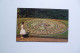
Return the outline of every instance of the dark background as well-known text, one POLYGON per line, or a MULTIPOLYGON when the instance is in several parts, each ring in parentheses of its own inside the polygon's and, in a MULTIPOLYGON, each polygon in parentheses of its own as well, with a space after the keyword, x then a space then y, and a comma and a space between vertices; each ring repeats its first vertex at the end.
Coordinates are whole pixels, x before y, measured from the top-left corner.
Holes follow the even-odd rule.
POLYGON ((33 18, 48 18, 55 19, 68 20, 68 9, 46 9, 34 8, 17 8, 17 18, 30 18, 28 17, 33 18))

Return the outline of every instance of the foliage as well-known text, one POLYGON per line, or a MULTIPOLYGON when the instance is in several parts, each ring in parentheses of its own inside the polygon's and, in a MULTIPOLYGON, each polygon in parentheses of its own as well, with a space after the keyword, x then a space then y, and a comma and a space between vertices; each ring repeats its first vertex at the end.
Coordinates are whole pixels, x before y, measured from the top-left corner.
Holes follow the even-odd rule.
POLYGON ((18 8, 17 11, 17 18, 28 18, 26 17, 35 18, 46 18, 57 19, 68 20, 68 10, 66 9, 41 9, 35 8, 37 9, 33 8, 18 8))

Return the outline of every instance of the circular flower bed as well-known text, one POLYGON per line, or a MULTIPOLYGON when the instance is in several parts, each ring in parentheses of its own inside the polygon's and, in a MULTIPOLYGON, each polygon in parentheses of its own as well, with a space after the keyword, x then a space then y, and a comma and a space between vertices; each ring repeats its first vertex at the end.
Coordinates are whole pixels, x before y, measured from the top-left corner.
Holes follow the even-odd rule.
POLYGON ((29 32, 30 34, 39 35, 50 35, 64 33, 66 30, 67 32, 67 26, 64 24, 58 21, 49 19, 30 19, 32 20, 25 21, 24 25, 25 27, 26 32, 29 32))

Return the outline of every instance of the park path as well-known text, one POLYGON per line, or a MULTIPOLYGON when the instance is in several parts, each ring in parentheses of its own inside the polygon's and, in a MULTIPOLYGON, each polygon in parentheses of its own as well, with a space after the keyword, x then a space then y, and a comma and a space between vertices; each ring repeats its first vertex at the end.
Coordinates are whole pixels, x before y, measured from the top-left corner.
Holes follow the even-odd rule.
POLYGON ((62 39, 50 38, 44 38, 34 37, 30 37, 24 38, 16 37, 16 41, 22 41, 20 42, 24 41, 23 42, 29 41, 27 42, 68 42, 68 40, 66 39, 62 39))

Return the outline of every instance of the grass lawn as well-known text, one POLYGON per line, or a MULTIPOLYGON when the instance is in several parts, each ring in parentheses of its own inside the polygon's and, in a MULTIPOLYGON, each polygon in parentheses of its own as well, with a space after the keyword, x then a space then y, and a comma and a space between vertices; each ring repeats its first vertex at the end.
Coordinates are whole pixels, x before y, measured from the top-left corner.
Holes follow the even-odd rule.
MULTIPOLYGON (((50 35, 34 35, 35 36, 42 37, 46 37, 59 38, 63 38, 68 39, 68 30, 65 32, 60 34, 50 35)), ((34 19, 32 18, 17 18, 17 28, 18 26, 17 31, 17 35, 20 35, 20 26, 23 21, 27 21, 31 19, 34 19)), ((58 20, 58 21, 63 23, 64 24, 68 27, 68 21, 64 20, 58 20)), ((29 34, 29 36, 34 36, 32 35, 34 34, 29 34)), ((35 17, 35 19, 36 19, 36 18, 35 17)))

